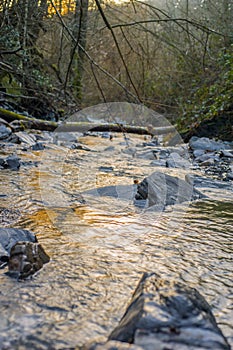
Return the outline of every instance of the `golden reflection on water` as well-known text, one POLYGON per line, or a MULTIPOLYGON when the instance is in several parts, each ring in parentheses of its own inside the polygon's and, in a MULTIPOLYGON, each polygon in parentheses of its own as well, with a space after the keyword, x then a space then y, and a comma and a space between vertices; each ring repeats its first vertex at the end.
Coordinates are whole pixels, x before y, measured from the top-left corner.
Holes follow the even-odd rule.
MULTIPOLYGON (((45 266, 34 279, 21 284, 6 278, 4 274, 0 274, 2 290, 0 330, 11 337, 18 337, 22 333, 30 336, 36 334, 40 340, 65 348, 71 348, 99 337, 107 336, 120 318, 143 271, 156 271, 166 278, 180 280, 199 290, 211 304, 219 322, 226 335, 230 337, 233 331, 231 323, 232 315, 232 252, 230 232, 230 221, 232 217, 232 206, 228 203, 213 201, 198 202, 190 206, 180 205, 161 213, 143 212, 133 206, 132 201, 119 197, 83 195, 83 191, 104 186, 132 185, 135 175, 140 179, 156 170, 150 164, 151 160, 133 158, 132 155, 122 152, 127 147, 121 144, 124 138, 116 137, 111 141, 101 138, 87 137, 82 140, 96 152, 87 152, 76 150, 69 150, 57 146, 40 153, 42 164, 39 168, 22 167, 20 174, 3 172, 2 177, 1 191, 8 190, 7 203, 15 201, 19 208, 23 208, 18 227, 32 230, 51 257, 50 263, 45 266), (100 166, 113 166, 113 172, 99 171, 100 166), (14 326, 6 328, 1 327, 5 320, 14 326), (81 191, 86 203, 82 204, 78 196, 81 191), (110 146, 114 146, 114 151, 103 151, 110 146), (8 308, 2 307, 9 304, 8 308)), ((175 169, 167 171, 174 175, 185 175, 185 171, 175 169)), ((136 138, 135 143, 140 139, 136 138)))

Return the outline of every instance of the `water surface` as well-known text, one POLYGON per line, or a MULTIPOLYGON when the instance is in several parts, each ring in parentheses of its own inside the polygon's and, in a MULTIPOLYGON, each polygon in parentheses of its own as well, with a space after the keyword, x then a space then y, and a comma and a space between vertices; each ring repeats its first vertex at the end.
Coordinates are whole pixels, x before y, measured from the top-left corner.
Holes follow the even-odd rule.
MULTIPOLYGON (((232 276, 233 242, 232 222, 233 216, 232 192, 228 190, 206 189, 209 198, 189 204, 185 204, 169 208, 164 212, 145 211, 134 206, 132 198, 125 198, 121 190, 123 184, 133 186, 135 180, 139 180, 159 169, 151 166, 151 160, 134 157, 122 135, 116 135, 112 141, 99 137, 85 137, 81 139, 92 151, 73 150, 57 145, 51 145, 43 152, 28 153, 19 151, 21 158, 26 162, 40 161, 40 166, 22 165, 20 172, 1 171, 0 193, 7 195, 1 198, 3 207, 19 210, 21 215, 10 226, 29 229, 35 232, 52 260, 32 279, 21 282, 8 278, 1 269, 0 278, 1 282, 0 303, 0 338, 3 350, 21 346, 36 349, 69 349, 97 340, 104 340, 120 319, 143 272, 148 271, 158 272, 165 278, 171 278, 196 288, 209 302, 220 327, 228 339, 229 343, 233 346, 233 280, 232 276), (104 186, 116 186, 117 197, 92 195, 86 192, 104 186)), ((183 177, 191 170, 169 169, 160 169, 170 174, 183 177)), ((134 145, 143 141, 141 137, 131 136, 130 141, 134 145)))

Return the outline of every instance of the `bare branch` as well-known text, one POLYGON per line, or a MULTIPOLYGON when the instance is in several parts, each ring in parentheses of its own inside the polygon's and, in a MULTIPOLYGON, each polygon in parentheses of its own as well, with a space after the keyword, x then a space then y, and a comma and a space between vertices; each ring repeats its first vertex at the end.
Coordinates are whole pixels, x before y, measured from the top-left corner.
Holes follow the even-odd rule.
MULTIPOLYGON (((112 80, 118 85, 130 96, 137 102, 138 102, 139 98, 130 91, 118 80, 110 73, 98 64, 83 47, 80 43, 78 43, 78 47, 83 51, 85 55, 88 59, 92 65, 96 66, 98 69, 112 80)), ((69 35, 74 42, 76 42, 76 40, 70 30, 66 25, 63 19, 60 14, 57 10, 53 0, 49 0, 52 5, 62 25, 66 30, 69 35)))

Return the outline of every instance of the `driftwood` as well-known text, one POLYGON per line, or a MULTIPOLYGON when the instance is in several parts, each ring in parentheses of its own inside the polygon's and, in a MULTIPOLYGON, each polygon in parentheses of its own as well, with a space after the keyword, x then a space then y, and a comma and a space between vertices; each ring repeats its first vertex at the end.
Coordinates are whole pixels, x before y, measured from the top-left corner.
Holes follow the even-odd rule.
POLYGON ((83 133, 88 132, 119 132, 136 134, 143 135, 158 135, 170 133, 176 132, 174 126, 156 127, 158 128, 149 127, 135 126, 119 124, 109 123, 102 123, 80 122, 65 122, 61 124, 56 122, 43 120, 29 117, 1 108, 0 109, 0 117, 4 119, 9 122, 16 120, 20 121, 25 128, 40 130, 62 132, 79 132, 83 133))

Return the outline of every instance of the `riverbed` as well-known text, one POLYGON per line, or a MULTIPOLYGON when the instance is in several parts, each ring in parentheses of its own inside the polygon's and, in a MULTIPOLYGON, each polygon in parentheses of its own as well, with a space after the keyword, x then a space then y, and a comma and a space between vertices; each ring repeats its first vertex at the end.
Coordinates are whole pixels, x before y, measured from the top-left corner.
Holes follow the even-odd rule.
MULTIPOLYGON (((143 272, 148 271, 158 272, 161 276, 183 282, 199 291, 210 304, 219 326, 233 347, 233 285, 232 272, 233 250, 233 214, 232 191, 228 188, 199 188, 209 197, 189 203, 184 203, 169 207, 164 211, 158 212, 137 207, 134 202, 134 190, 137 182, 155 171, 162 171, 182 178, 191 173, 202 175, 199 170, 192 169, 191 159, 189 169, 155 167, 147 156, 138 157, 132 150, 145 141, 143 136, 115 134, 110 138, 99 135, 91 136, 76 135, 84 149, 73 149, 65 146, 61 143, 48 143, 44 150, 26 152, 20 148, 16 150, 23 163, 19 171, 2 170, 0 190, 3 207, 12 209, 17 213, 16 218, 4 225, 32 230, 52 260, 33 278, 19 282, 5 275, 4 270, 0 271, 1 288, 0 297, 0 331, 1 349, 19 348, 24 349, 73 349, 94 341, 104 341, 121 317, 143 272), (104 195, 96 189, 114 185, 115 195, 104 195), (132 193, 125 193, 124 186, 132 189, 132 193)), ((6 146, 5 155, 9 152, 6 146)))

